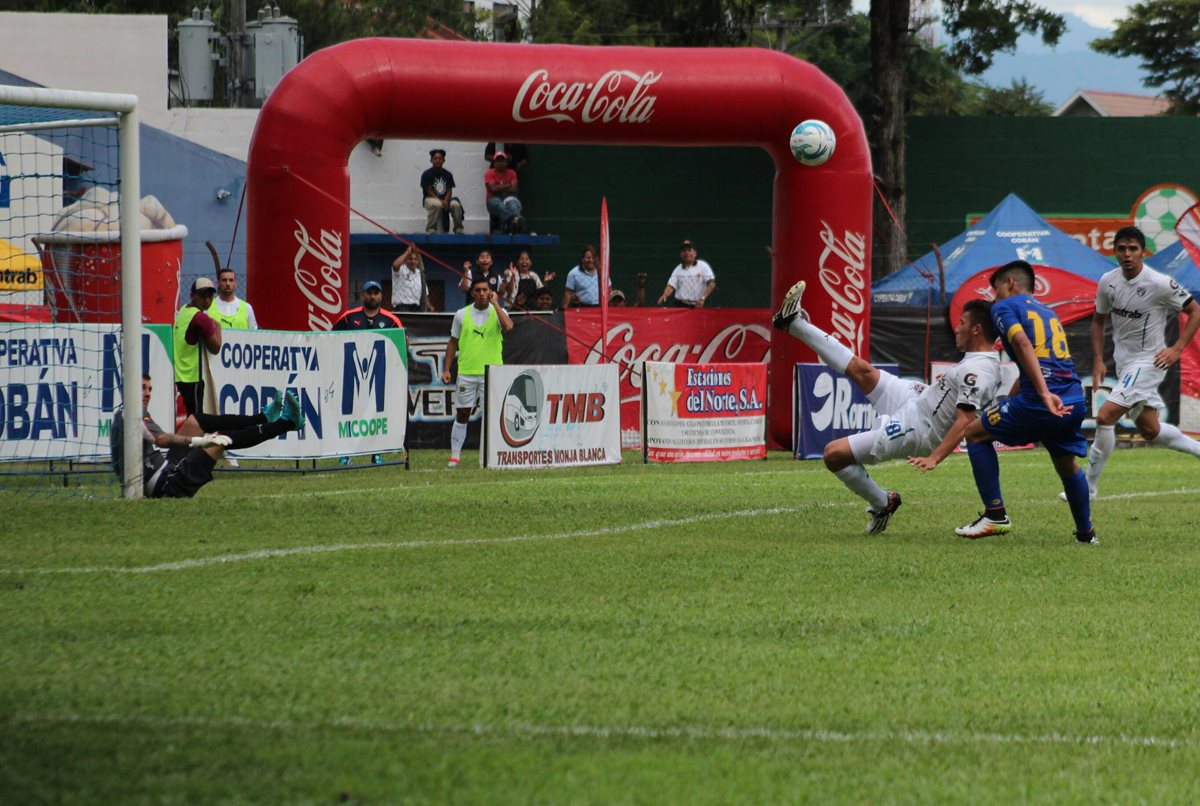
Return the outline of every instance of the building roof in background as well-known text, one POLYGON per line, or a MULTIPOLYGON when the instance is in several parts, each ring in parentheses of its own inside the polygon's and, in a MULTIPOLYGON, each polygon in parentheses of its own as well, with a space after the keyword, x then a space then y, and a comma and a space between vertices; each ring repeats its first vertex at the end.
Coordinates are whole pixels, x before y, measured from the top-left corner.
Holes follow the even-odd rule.
POLYGON ((1054 116, 1097 117, 1134 117, 1159 115, 1165 113, 1169 107, 1169 101, 1163 97, 1117 92, 1107 92, 1095 90, 1080 90, 1075 93, 1054 112, 1054 116))

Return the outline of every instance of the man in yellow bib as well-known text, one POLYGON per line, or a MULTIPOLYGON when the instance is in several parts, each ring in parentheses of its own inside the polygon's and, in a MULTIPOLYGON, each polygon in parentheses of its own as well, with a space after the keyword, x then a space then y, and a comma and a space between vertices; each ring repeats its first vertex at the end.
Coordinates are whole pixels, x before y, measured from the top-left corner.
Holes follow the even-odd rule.
POLYGON ((466 438, 469 418, 475 406, 483 401, 485 366, 503 364, 503 333, 513 328, 512 320, 499 304, 499 297, 489 286, 487 276, 473 279, 470 289, 472 304, 456 312, 451 328, 451 334, 446 350, 442 381, 447 384, 451 383, 451 368, 457 354, 458 360, 458 378, 455 393, 456 419, 451 432, 451 454, 447 467, 454 468, 459 465, 461 450, 466 438))
POLYGON ((252 306, 246 301, 236 296, 237 284, 237 276, 232 268, 222 268, 218 273, 218 295, 208 313, 225 328, 258 330, 258 325, 252 306))
POLYGON ((194 282, 191 288, 190 302, 177 313, 173 329, 174 366, 176 386, 183 400, 187 414, 194 416, 203 412, 204 383, 202 363, 204 350, 214 355, 219 352, 222 342, 221 326, 206 313, 212 306, 217 290, 210 279, 202 277, 194 282))

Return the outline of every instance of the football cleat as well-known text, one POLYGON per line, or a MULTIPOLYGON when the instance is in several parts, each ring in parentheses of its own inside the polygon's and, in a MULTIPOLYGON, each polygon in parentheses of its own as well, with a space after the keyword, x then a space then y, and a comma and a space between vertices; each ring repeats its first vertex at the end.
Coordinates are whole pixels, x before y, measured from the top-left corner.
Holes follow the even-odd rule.
POLYGON ((955 528, 955 532, 958 536, 970 539, 977 539, 1010 532, 1012 528, 1012 521, 1006 516, 1001 520, 994 520, 982 514, 970 524, 955 528))
MULTIPOLYGON (((1097 492, 1093 489, 1089 489, 1089 497, 1092 501, 1096 500, 1097 496, 1097 492)), ((1058 493, 1059 500, 1065 502, 1067 501, 1067 496, 1065 491, 1058 493)))
POLYGON ((448 460, 447 467, 453 469, 458 467, 460 463, 460 459, 452 456, 448 460))
POLYGON ((1099 544, 1100 541, 1096 535, 1094 527, 1087 532, 1083 533, 1075 532, 1075 538, 1078 543, 1094 545, 1099 544))
POLYGON ((795 320, 796 316, 801 314, 800 305, 801 299, 807 283, 802 280, 796 283, 786 292, 779 308, 772 318, 772 326, 780 330, 787 330, 791 323, 795 320))
POLYGON ((372 455, 372 464, 380 465, 384 463, 383 455, 379 454, 372 455))
POLYGON ((283 411, 283 399, 281 395, 277 395, 262 407, 262 412, 269 422, 275 422, 281 418, 283 411))
POLYGON ((886 528, 892 515, 898 510, 902 503, 899 493, 890 490, 887 494, 887 503, 883 509, 877 511, 869 508, 865 511, 871 516, 865 531, 869 534, 875 534, 883 532, 886 528))
POLYGON ((352 458, 348 456, 342 456, 338 458, 338 464, 343 466, 347 466, 352 464, 352 458))
POLYGON ((305 417, 300 402, 294 394, 290 391, 285 394, 282 406, 282 412, 281 419, 289 422, 294 425, 294 430, 302 430, 305 426, 305 417))

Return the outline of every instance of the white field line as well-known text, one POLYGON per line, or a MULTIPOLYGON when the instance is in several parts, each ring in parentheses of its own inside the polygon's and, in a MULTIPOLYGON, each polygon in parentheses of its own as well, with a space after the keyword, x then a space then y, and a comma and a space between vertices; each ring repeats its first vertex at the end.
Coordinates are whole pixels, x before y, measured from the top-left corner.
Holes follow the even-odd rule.
MULTIPOLYGON (((429 540, 300 546, 276 549, 266 549, 134 567, 90 566, 85 567, 0 569, 0 574, 84 575, 95 574, 143 574, 187 570, 280 557, 354 551, 436 548, 545 542, 608 536, 659 528, 668 528, 718 520, 798 513, 805 510, 863 506, 861 502, 850 499, 845 501, 817 503, 794 507, 777 507, 702 514, 685 518, 648 521, 606 528, 540 535, 521 535, 504 537, 449 540, 429 540)), ((1196 495, 1200 489, 1180 488, 1171 490, 1150 491, 1098 496, 1097 500, 1123 500, 1178 495, 1196 495)), ((1020 505, 1058 506, 1066 510, 1066 505, 1055 497, 1024 501, 1020 505)))
POLYGON ((1178 749, 1197 747, 1195 739, 1127 734, 1069 734, 1056 732, 1040 734, 908 730, 839 730, 812 728, 787 729, 762 726, 720 727, 687 724, 661 727, 618 725, 555 725, 482 723, 444 724, 393 722, 345 718, 315 721, 195 716, 160 717, 140 714, 115 715, 43 714, 14 714, 8 722, 19 724, 69 724, 130 726, 155 728, 248 729, 286 732, 302 730, 352 730, 383 733, 460 734, 529 738, 558 737, 593 739, 756 741, 779 743, 851 744, 857 743, 966 746, 970 745, 1095 746, 1178 749))
POLYGON ((113 567, 109 566, 17 569, 0 569, 2 574, 143 574, 187 570, 234 563, 281 557, 351 551, 438 548, 559 541, 595 537, 605 537, 639 531, 684 526, 711 521, 798 513, 806 509, 830 508, 838 505, 817 503, 799 507, 781 507, 709 513, 682 518, 653 520, 612 527, 538 535, 522 535, 503 537, 316 545, 261 550, 178 561, 138 567, 113 567))

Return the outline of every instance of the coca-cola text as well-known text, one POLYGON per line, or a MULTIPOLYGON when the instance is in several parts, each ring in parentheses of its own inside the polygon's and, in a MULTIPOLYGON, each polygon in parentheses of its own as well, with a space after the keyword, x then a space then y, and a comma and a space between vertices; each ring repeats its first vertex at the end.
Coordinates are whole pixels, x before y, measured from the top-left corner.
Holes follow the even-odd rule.
POLYGON ((653 115, 656 96, 648 94, 648 88, 661 78, 662 73, 647 72, 640 74, 626 70, 611 70, 605 73, 596 82, 551 82, 547 69, 533 71, 525 80, 514 99, 512 114, 515 121, 524 123, 547 119, 562 122, 591 123, 595 122, 646 123, 653 115))

